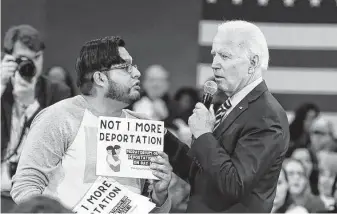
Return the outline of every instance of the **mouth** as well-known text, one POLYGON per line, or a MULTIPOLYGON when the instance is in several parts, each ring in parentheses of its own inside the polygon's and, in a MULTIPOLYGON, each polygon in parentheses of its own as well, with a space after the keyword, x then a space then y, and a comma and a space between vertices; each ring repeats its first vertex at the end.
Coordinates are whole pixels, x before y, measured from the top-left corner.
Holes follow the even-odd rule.
POLYGON ((223 78, 223 77, 216 75, 214 75, 215 79, 215 80, 219 80, 223 78))
POLYGON ((134 88, 138 90, 140 90, 140 81, 138 81, 132 85, 132 88, 134 88))

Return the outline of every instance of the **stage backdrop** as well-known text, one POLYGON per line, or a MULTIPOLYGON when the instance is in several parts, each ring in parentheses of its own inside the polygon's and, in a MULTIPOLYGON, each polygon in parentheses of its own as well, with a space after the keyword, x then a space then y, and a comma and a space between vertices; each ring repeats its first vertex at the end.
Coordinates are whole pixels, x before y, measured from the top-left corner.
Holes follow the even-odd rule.
POLYGON ((257 24, 261 29, 265 35, 270 49, 270 68, 264 75, 267 85, 281 104, 288 112, 290 119, 293 115, 293 111, 301 104, 305 102, 311 102, 317 104, 320 108, 324 116, 332 120, 337 131, 337 33, 337 1, 333 0, 324 0, 316 1, 306 0, 302 1, 264 0, 203 0, 202 15, 199 25, 199 58, 197 68, 197 84, 200 85, 213 74, 210 66, 212 62, 211 49, 212 40, 217 30, 217 26, 224 20, 238 19, 251 21, 257 24))
POLYGON ((23 24, 30 24, 40 30, 45 37, 47 47, 45 57, 45 68, 55 65, 61 65, 72 71, 74 70, 75 60, 83 43, 88 40, 111 35, 121 35, 127 43, 127 48, 142 72, 151 64, 162 64, 171 74, 171 94, 184 85, 195 86, 196 78, 196 65, 198 54, 197 40, 198 36, 198 24, 201 12, 201 0, 102 0, 1 0, 1 41, 9 26, 23 24))

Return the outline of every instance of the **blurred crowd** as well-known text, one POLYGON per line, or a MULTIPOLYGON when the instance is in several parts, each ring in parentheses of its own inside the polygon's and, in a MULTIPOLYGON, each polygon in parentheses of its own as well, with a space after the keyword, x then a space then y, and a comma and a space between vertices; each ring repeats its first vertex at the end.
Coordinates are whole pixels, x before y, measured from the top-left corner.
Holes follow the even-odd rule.
MULTIPOLYGON (((34 198, 20 205, 15 205, 11 199, 9 192, 11 188, 11 178, 15 173, 16 167, 29 125, 38 111, 63 99, 75 96, 79 94, 74 78, 74 74, 60 65, 54 66, 48 69, 43 69, 43 51, 45 46, 37 30, 27 25, 19 25, 8 30, 4 39, 4 48, 1 58, 1 157, 1 176, 2 180, 1 197, 2 212, 65 212, 69 211, 57 202, 42 196, 34 198), (18 59, 26 60, 21 57, 26 57, 36 65, 37 70, 33 77, 23 71, 14 73, 18 65, 24 65, 18 59)), ((337 196, 337 142, 332 123, 320 115, 319 107, 311 103, 298 103, 299 107, 295 112, 294 120, 289 121, 291 137, 287 156, 280 174, 274 203, 273 212, 278 213, 303 213, 336 212, 337 196)), ((146 114, 153 119, 164 121, 167 127, 183 142, 190 146, 192 138, 188 125, 188 119, 192 112, 196 103, 201 100, 203 93, 203 88, 182 87, 173 95, 169 94, 170 82, 170 72, 161 65, 155 64, 142 71, 142 85, 143 91, 141 99, 130 105, 129 109, 146 114)), ((183 193, 189 191, 189 185, 174 175, 171 186, 176 195, 173 199, 173 212, 185 212, 188 195, 183 193), (180 194, 175 192, 182 190, 180 194)), ((216 94, 213 100, 215 110, 219 107, 224 100, 225 96, 221 94, 216 94)))

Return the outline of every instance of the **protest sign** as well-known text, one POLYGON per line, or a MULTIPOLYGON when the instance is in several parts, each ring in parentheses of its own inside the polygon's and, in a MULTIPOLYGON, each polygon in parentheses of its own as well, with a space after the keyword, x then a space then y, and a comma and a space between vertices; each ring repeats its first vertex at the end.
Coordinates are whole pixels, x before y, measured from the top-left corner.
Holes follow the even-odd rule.
POLYGON ((73 210, 75 213, 86 214, 92 214, 115 213, 132 213, 137 206, 137 200, 132 194, 128 194, 129 190, 117 182, 107 178, 98 177, 95 182, 88 191, 82 199, 73 210))
POLYGON ((163 151, 164 141, 164 123, 160 121, 155 121, 135 119, 110 117, 99 117, 97 140, 97 156, 96 175, 107 176, 127 177, 149 179, 159 179, 153 175, 149 167, 150 165, 150 158, 158 155, 158 151, 163 151))

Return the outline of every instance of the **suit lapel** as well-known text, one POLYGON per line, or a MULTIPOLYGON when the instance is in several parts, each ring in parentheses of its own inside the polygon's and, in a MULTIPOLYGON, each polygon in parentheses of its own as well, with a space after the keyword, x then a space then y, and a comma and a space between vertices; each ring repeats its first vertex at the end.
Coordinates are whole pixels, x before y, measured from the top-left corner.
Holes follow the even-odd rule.
POLYGON ((234 108, 229 114, 222 122, 213 132, 215 137, 217 138, 221 136, 223 132, 225 132, 229 127, 244 111, 248 109, 249 105, 249 103, 255 100, 261 96, 268 89, 265 83, 265 81, 262 81, 259 85, 254 88, 241 102, 237 104, 234 108))
POLYGON ((214 134, 217 139, 222 133, 226 131, 229 127, 237 118, 240 115, 248 108, 248 105, 247 100, 243 99, 239 104, 234 107, 234 108, 214 131, 214 134))

